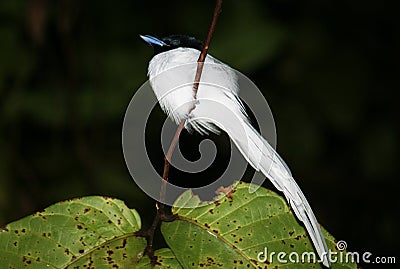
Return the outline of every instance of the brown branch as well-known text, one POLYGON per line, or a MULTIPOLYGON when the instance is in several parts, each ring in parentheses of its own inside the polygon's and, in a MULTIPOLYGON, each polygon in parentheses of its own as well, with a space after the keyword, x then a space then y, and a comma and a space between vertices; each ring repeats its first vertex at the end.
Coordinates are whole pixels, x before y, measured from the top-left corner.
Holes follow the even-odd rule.
MULTIPOLYGON (((213 15, 212 21, 208 31, 207 37, 200 55, 197 62, 198 62, 196 73, 193 86, 193 94, 195 100, 197 98, 197 94, 205 60, 209 47, 216 25, 219 15, 221 11, 222 4, 222 0, 217 0, 213 15)), ((186 121, 186 119, 182 119, 177 129, 164 160, 163 182, 160 193, 160 198, 161 202, 165 202, 166 188, 166 184, 168 181, 168 177, 171 159, 175 148, 179 140, 179 136, 184 128, 186 121)), ((194 104, 189 110, 189 114, 197 106, 194 104)))
MULTIPOLYGON (((200 80, 203 68, 203 64, 205 60, 209 47, 216 25, 218 17, 221 11, 222 4, 222 0, 217 0, 217 2, 214 11, 213 17, 208 33, 204 46, 200 55, 198 59, 198 64, 193 88, 194 94, 194 98, 196 99, 200 80)), ((190 110, 189 113, 195 108, 195 104, 190 110)))
MULTIPOLYGON (((176 217, 173 215, 166 215, 163 202, 165 201, 166 189, 166 185, 168 181, 168 177, 171 159, 175 148, 179 140, 180 135, 186 123, 186 119, 182 119, 180 123, 172 140, 170 146, 164 159, 165 163, 164 162, 163 181, 160 193, 160 199, 161 203, 156 203, 157 213, 150 228, 146 231, 141 231, 135 234, 138 236, 146 237, 147 241, 147 245, 145 250, 145 254, 147 254, 151 260, 152 269, 154 268, 156 263, 156 256, 154 256, 153 243, 154 237, 154 233, 160 222, 161 221, 173 221, 176 217)), ((221 11, 222 0, 216 0, 216 4, 212 20, 205 43, 202 50, 197 62, 198 62, 196 73, 194 80, 193 89, 193 93, 194 99, 196 99, 204 63, 212 37, 215 30, 216 25, 218 17, 221 11)), ((194 105, 189 109, 188 114, 196 107, 196 104, 192 104, 194 105)))

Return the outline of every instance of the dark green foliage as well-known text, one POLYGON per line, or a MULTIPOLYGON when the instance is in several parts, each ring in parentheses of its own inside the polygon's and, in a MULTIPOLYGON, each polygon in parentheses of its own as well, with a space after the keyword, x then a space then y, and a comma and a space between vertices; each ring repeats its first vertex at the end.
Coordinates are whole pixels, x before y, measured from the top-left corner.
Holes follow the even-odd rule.
MULTIPOLYGON (((308 268, 323 269, 316 260, 316 256, 310 260, 301 260, 305 253, 312 253, 314 250, 305 230, 297 221, 283 198, 271 191, 260 187, 255 193, 249 193, 249 183, 237 183, 228 195, 212 202, 204 203, 189 190, 181 195, 176 201, 172 211, 177 216, 175 220, 162 223, 162 233, 170 249, 165 248, 155 251, 155 268, 266 268, 272 266, 276 268, 308 268), (258 253, 265 252, 266 247, 269 252, 286 253, 285 263, 268 253, 265 262, 261 261, 258 253), (298 258, 291 258, 293 254, 298 258)), ((141 219, 136 210, 128 208, 121 200, 106 197, 92 196, 58 203, 42 211, 9 224, 0 231, 0 268, 52 268, 56 269, 73 268, 152 268, 149 257, 143 253, 147 242, 143 237, 139 237, 136 232, 141 229, 141 219)), ((339 260, 332 263, 332 269, 355 269, 356 263, 339 260)), ((330 251, 337 253, 336 242, 332 236, 323 230, 330 251)))

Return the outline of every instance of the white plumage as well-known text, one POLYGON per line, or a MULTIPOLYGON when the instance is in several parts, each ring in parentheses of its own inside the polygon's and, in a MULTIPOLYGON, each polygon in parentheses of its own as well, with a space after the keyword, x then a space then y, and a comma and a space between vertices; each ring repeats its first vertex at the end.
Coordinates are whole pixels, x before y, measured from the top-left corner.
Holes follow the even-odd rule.
POLYGON ((252 167, 269 178, 276 188, 283 193, 299 220, 303 222, 319 256, 323 259, 323 264, 329 268, 329 263, 326 256, 328 249, 315 216, 303 193, 295 181, 285 163, 269 144, 250 124, 242 104, 238 96, 237 78, 234 71, 228 66, 209 55, 206 58, 196 99, 193 92, 193 83, 196 72, 199 51, 191 48, 178 48, 160 53, 154 56, 149 65, 148 73, 151 85, 163 110, 178 124, 182 119, 188 119, 185 128, 203 133, 218 132, 218 127, 226 132, 252 167), (193 104, 197 105, 188 115, 188 113, 193 104))

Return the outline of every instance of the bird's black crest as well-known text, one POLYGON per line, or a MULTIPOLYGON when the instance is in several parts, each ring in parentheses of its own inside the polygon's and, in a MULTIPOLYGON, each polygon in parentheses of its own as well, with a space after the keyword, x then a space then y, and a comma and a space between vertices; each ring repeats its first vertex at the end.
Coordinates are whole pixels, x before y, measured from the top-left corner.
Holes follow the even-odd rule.
POLYGON ((201 51, 203 47, 203 42, 193 37, 184 35, 171 35, 160 39, 168 45, 166 46, 154 46, 153 45, 155 54, 156 54, 174 49, 182 47, 197 49, 197 50, 201 51))

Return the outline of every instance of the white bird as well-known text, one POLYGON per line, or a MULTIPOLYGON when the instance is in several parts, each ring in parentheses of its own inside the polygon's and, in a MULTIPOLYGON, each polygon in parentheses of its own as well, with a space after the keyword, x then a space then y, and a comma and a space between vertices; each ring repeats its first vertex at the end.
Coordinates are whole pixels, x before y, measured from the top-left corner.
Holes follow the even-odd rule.
POLYGON ((176 35, 160 39, 147 35, 140 37, 153 46, 155 54, 149 63, 148 72, 150 83, 162 109, 178 124, 183 119, 187 120, 185 128, 202 133, 214 132, 218 134, 218 128, 226 132, 248 162, 255 170, 260 171, 270 180, 277 189, 283 193, 298 219, 303 222, 317 252, 325 266, 330 267, 327 257, 328 249, 317 220, 309 204, 287 166, 274 149, 251 125, 242 103, 238 96, 237 78, 233 69, 210 55, 206 56, 198 91, 196 97, 193 90, 193 84, 197 67, 197 62, 203 43, 190 36, 176 35))

